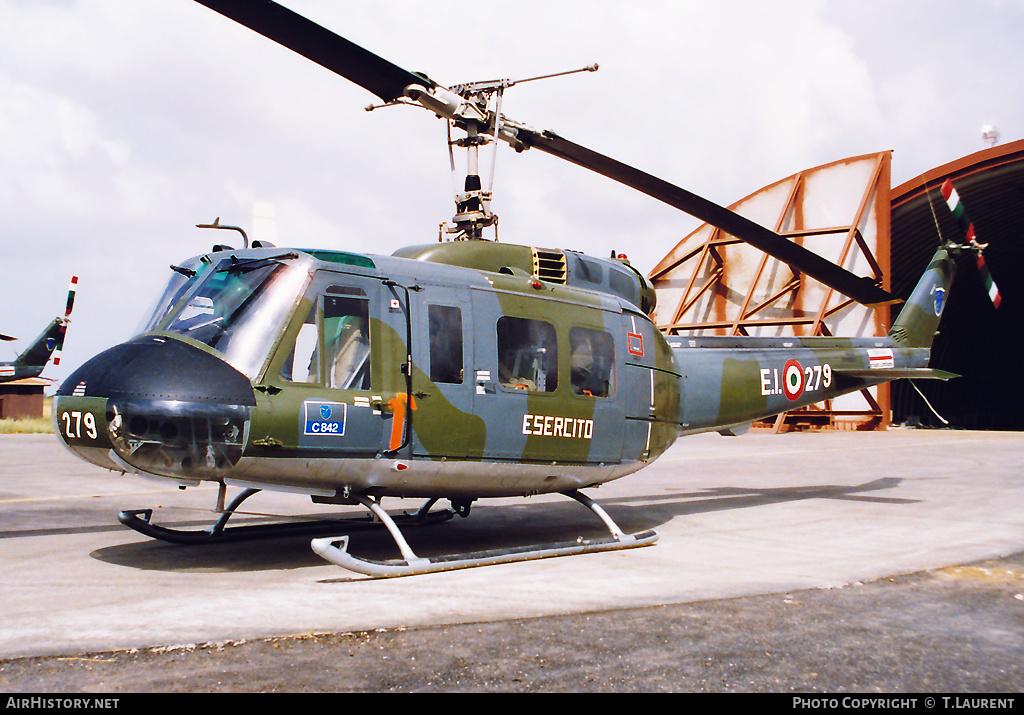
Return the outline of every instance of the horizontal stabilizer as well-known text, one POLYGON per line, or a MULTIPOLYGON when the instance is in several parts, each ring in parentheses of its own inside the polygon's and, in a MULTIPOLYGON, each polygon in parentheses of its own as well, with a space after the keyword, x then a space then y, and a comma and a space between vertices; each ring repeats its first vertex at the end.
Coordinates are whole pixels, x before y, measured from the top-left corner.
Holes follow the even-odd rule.
POLYGON ((946 380, 961 377, 958 374, 931 368, 884 368, 840 369, 833 368, 833 374, 851 377, 868 379, 875 378, 883 380, 892 380, 904 378, 913 379, 933 379, 946 380))

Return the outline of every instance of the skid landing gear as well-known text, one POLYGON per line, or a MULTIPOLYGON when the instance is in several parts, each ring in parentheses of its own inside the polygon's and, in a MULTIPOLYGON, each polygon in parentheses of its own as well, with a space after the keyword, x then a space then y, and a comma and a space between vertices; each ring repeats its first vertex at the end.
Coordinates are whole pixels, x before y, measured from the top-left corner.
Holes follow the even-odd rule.
MULTIPOLYGON (((188 530, 167 528, 152 523, 153 509, 122 510, 117 516, 120 523, 149 537, 171 543, 182 544, 196 544, 303 535, 312 535, 367 528, 379 528, 380 524, 373 516, 319 520, 284 522, 227 527, 227 522, 244 501, 261 490, 255 489, 244 489, 230 504, 214 524, 204 530, 188 530)), ((429 512, 432 501, 412 515, 402 515, 397 518, 404 523, 412 525, 424 525, 438 523, 449 520, 454 516, 454 512, 447 510, 429 512)))
POLYGON ((348 553, 348 536, 312 539, 311 546, 314 552, 330 562, 354 572, 373 577, 393 577, 467 568, 479 566, 586 553, 635 548, 653 544, 659 536, 653 530, 632 534, 625 534, 602 508, 581 492, 574 490, 564 493, 594 512, 605 524, 612 536, 593 540, 577 539, 577 540, 429 558, 418 557, 411 549, 394 520, 373 500, 362 495, 353 495, 387 527, 400 550, 403 559, 384 561, 361 559, 348 553))

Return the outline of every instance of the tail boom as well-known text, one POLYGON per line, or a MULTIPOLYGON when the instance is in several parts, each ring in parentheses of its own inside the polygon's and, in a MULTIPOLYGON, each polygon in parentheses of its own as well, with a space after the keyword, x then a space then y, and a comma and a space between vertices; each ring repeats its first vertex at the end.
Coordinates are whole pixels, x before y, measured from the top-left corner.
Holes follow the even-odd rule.
POLYGON ((678 427, 684 433, 723 430, 898 379, 949 379, 957 375, 929 367, 930 349, 956 268, 948 249, 939 248, 887 336, 862 338, 808 337, 668 337, 679 378, 680 405, 678 427))

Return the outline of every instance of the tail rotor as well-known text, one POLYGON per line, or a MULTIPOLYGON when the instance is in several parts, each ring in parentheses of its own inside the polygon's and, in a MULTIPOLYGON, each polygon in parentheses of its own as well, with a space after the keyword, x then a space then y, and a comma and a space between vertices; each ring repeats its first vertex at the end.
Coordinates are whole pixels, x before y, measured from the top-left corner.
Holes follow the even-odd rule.
POLYGON ((53 364, 56 366, 60 364, 61 354, 68 324, 70 321, 70 316, 73 310, 77 290, 78 276, 72 276, 69 286, 65 312, 63 318, 58 318, 61 322, 58 333, 53 355, 53 364))
POLYGON ((952 180, 947 178, 942 185, 941 191, 951 212, 964 232, 965 247, 975 251, 977 256, 977 268, 985 286, 986 291, 995 308, 998 308, 1001 302, 1001 296, 998 287, 992 277, 984 258, 983 251, 989 245, 978 243, 973 223, 969 218, 952 180))

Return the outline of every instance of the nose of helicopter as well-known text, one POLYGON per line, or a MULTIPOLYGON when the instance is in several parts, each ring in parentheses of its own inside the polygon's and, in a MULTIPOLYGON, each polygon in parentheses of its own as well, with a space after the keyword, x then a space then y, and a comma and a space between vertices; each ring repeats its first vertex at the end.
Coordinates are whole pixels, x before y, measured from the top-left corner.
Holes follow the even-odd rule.
POLYGON ((97 355, 71 374, 57 391, 53 405, 54 430, 67 447, 86 460, 114 470, 135 471, 190 480, 217 478, 235 465, 242 456, 255 397, 249 378, 215 355, 173 338, 149 335, 140 336, 97 355))

